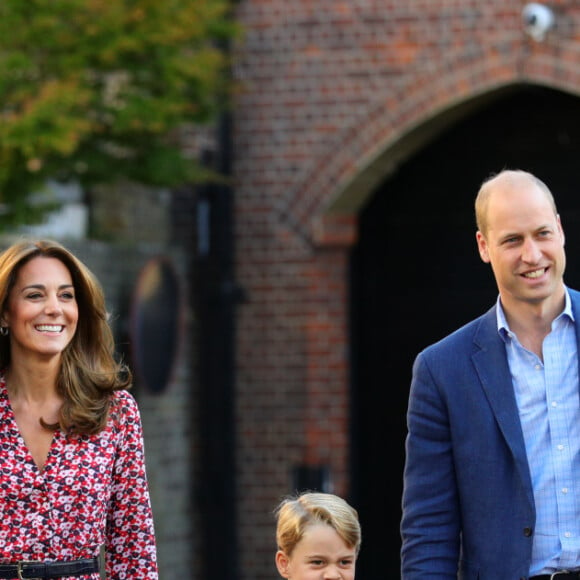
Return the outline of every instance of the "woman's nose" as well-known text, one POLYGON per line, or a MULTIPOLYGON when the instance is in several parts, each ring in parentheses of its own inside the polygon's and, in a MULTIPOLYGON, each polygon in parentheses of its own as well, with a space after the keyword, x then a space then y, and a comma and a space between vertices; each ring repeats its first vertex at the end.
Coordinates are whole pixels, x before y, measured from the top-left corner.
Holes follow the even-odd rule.
POLYGON ((61 305, 59 300, 57 296, 49 296, 45 304, 45 312, 50 314, 59 313, 61 312, 61 305))

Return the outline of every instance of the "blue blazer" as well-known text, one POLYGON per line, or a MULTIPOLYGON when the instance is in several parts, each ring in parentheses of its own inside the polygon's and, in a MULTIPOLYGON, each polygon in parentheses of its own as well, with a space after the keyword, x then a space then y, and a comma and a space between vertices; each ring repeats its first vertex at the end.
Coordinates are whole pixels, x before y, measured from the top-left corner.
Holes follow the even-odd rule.
MULTIPOLYGON (((486 313, 420 353, 415 360, 409 401, 403 500, 401 569, 403 580, 427 579, 432 580, 445 579, 516 580, 528 578, 535 521, 535 506, 523 435, 504 344, 497 331, 496 306, 486 313)), ((575 319, 577 341, 580 346, 580 293, 569 289, 575 319)))

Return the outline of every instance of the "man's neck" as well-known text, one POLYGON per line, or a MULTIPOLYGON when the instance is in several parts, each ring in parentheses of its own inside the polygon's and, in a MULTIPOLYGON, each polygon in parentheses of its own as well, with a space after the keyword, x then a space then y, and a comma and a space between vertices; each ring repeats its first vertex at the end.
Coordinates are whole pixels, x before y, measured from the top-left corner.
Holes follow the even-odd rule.
POLYGON ((536 302, 524 301, 504 302, 502 297, 502 305, 510 330, 515 333, 521 344, 542 358, 542 345, 544 338, 551 332, 553 320, 561 314, 565 307, 565 292, 563 288, 561 297, 552 296, 548 299, 536 302))

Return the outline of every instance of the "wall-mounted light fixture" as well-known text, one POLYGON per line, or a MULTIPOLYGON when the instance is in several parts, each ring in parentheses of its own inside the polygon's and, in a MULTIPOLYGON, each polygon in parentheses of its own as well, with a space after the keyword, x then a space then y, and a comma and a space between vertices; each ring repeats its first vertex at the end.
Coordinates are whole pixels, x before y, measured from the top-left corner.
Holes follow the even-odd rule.
POLYGON ((554 26, 555 20, 554 14, 551 8, 543 4, 533 2, 525 5, 522 12, 523 23, 525 32, 536 41, 541 42, 543 41, 548 31, 554 26))

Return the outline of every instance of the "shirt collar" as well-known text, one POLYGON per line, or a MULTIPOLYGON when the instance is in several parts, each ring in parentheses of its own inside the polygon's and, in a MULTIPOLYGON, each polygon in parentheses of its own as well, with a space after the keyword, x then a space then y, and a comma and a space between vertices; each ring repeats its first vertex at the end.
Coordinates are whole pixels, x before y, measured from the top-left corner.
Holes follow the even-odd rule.
MULTIPOLYGON (((498 331, 500 335, 504 340, 508 338, 511 332, 501 303, 500 297, 498 294, 496 312, 498 331)), ((552 324, 552 328, 555 321, 566 315, 571 321, 575 320, 572 309, 571 299, 567 288, 565 286, 565 306, 563 310, 555 319, 552 324)))

